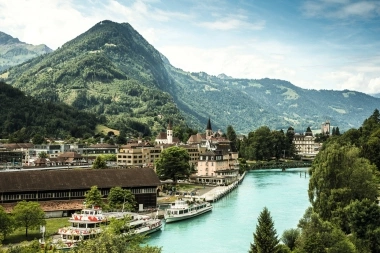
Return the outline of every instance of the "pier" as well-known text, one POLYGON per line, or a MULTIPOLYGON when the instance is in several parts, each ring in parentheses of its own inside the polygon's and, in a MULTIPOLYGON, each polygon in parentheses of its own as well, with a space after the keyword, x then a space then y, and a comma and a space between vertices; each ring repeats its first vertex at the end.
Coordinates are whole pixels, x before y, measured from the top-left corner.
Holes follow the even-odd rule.
POLYGON ((237 188, 244 178, 246 173, 245 171, 239 178, 238 180, 229 185, 225 186, 217 186, 200 196, 200 198, 204 198, 205 200, 209 202, 213 202, 217 201, 232 191, 237 188))

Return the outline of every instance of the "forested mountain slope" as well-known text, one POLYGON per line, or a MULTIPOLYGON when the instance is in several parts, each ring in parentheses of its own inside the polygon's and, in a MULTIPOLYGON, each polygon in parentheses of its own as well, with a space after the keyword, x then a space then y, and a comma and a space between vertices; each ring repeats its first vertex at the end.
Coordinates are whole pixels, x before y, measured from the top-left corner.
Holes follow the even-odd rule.
POLYGON ((39 99, 55 102, 64 102, 79 109, 106 116, 110 125, 115 128, 138 128, 142 135, 155 134, 165 126, 169 118, 175 118, 178 123, 184 121, 172 98, 168 93, 164 92, 167 81, 167 74, 159 53, 140 35, 127 23, 120 24, 109 21, 101 21, 86 32, 66 43, 62 47, 47 55, 40 56, 22 64, 11 68, 3 74, 5 80, 26 93, 39 99), (156 132, 151 133, 150 128, 156 132))
POLYGON ((18 39, 0 31, 0 72, 12 66, 17 65, 35 57, 44 54, 52 52, 50 48, 45 45, 33 45, 22 42, 18 39))
POLYGON ((127 23, 116 23, 109 21, 102 21, 84 33, 70 41, 54 52, 33 59, 12 68, 1 74, 4 80, 28 94, 39 99, 56 102, 64 102, 79 109, 106 116, 109 126, 118 129, 133 129, 144 135, 154 135, 164 130, 169 119, 174 119, 174 125, 186 124, 193 128, 203 131, 209 116, 212 121, 214 130, 220 129, 224 130, 231 124, 238 133, 246 133, 265 125, 273 129, 287 129, 290 125, 297 131, 303 131, 309 126, 313 129, 320 129, 321 123, 329 120, 332 126, 338 126, 341 131, 360 126, 364 119, 380 106, 380 99, 359 92, 323 90, 319 91, 302 89, 286 81, 266 78, 255 80, 231 78, 225 75, 214 76, 203 73, 192 73, 176 68, 127 23))
POLYGON ((96 125, 102 122, 95 114, 81 112, 74 108, 62 103, 62 104, 40 101, 30 96, 26 96, 19 90, 3 82, 0 82, 0 139, 11 139, 12 142, 28 142, 34 135, 38 134, 42 136, 57 138, 66 138, 67 136, 82 137, 86 134, 93 135, 96 125))

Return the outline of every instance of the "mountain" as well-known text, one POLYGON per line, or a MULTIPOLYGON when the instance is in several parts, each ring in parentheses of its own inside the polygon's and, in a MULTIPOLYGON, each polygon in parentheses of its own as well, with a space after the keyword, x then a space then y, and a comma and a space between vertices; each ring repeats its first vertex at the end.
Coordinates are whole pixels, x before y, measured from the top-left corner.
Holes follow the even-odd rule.
POLYGON ((319 130, 323 122, 329 120, 333 126, 338 126, 341 131, 359 127, 368 116, 372 114, 374 110, 380 106, 380 99, 355 91, 314 90, 302 89, 286 81, 271 79, 241 79, 211 76, 203 72, 197 73, 190 73, 174 67, 166 60, 167 71, 174 81, 173 97, 175 97, 179 107, 184 113, 188 119, 205 121, 206 117, 211 116, 215 126, 225 128, 231 124, 237 132, 247 133, 265 125, 273 129, 287 129, 290 125, 297 131, 305 131, 307 127, 319 130))
POLYGON ((203 131, 209 116, 212 121, 213 129, 226 129, 228 125, 232 125, 237 133, 247 133, 265 125, 273 129, 287 129, 290 125, 297 131, 303 131, 309 126, 313 129, 319 129, 322 123, 329 119, 332 126, 338 126, 341 131, 359 127, 363 122, 380 104, 380 99, 358 92, 351 91, 315 90, 302 89, 286 81, 270 79, 235 79, 224 74, 213 76, 203 72, 191 73, 175 67, 127 23, 117 23, 110 21, 101 21, 86 32, 71 40, 55 51, 35 58, 9 69, 0 75, 7 82, 36 98, 56 102, 64 102, 79 109, 106 116, 110 127, 121 130, 135 130, 144 135, 154 135, 163 130, 169 119, 174 119, 174 125, 186 125, 203 131))
POLYGON ((137 130, 143 135, 155 135, 164 128, 170 118, 176 118, 176 125, 184 121, 182 116, 171 96, 166 92, 168 76, 159 52, 152 47, 144 38, 127 23, 120 24, 109 21, 103 21, 98 23, 86 32, 66 43, 62 47, 51 53, 37 57, 17 66, 12 67, 3 73, 4 80, 28 94, 39 99, 57 102, 64 102, 79 109, 98 114, 107 116, 109 123, 113 128, 128 131, 132 129, 137 130))
POLYGON ((29 141, 34 135, 39 134, 43 136, 58 138, 66 138, 67 136, 82 137, 86 134, 94 135, 96 125, 103 122, 93 114, 82 112, 65 104, 62 104, 40 101, 32 97, 27 96, 19 90, 3 82, 0 82, 0 139, 9 138, 14 142, 22 142, 29 141))
POLYGON ((12 66, 17 65, 35 57, 44 54, 52 52, 52 49, 51 49, 45 45, 33 45, 22 42, 18 39, 11 36, 5 33, 0 32, 0 72, 12 66))

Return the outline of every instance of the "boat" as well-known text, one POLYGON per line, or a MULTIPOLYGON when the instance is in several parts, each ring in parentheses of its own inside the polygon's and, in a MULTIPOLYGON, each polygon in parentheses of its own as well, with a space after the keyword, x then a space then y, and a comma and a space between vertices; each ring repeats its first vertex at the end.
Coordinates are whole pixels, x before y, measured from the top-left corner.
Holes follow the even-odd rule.
MULTIPOLYGON (((99 208, 95 207, 93 208, 88 208, 84 209, 78 214, 73 214, 69 220, 70 226, 59 228, 58 233, 58 238, 54 238, 52 244, 57 249, 64 250, 68 250, 77 246, 80 241, 92 238, 102 232, 102 225, 107 225, 111 219, 123 219, 127 216, 129 220, 128 222, 129 232, 137 234, 147 234, 152 233, 162 228, 161 220, 146 215, 142 215, 131 212, 104 212, 99 208)), ((40 240, 41 247, 44 247, 44 240, 40 240)))
POLYGON ((210 203, 203 200, 199 198, 193 198, 195 197, 186 199, 182 198, 178 199, 173 203, 172 203, 170 207, 165 210, 164 217, 166 223, 174 222, 195 217, 204 213, 211 211, 213 207, 210 203))
MULTIPOLYGON (((86 240, 94 237, 103 231, 102 230, 101 225, 107 224, 111 219, 123 219, 127 215, 132 214, 128 212, 103 212, 100 207, 92 207, 88 208, 82 209, 80 213, 73 213, 69 220, 70 225, 62 228, 59 228, 58 233, 58 237, 53 238, 52 244, 56 249, 67 250, 76 247, 77 243, 83 240, 86 240)), ((44 246, 44 240, 39 240, 42 247, 44 246)))
POLYGON ((137 219, 131 220, 128 225, 130 233, 145 235, 147 235, 157 231, 161 229, 162 228, 162 224, 161 220, 155 217, 156 218, 151 218, 150 216, 146 215, 141 215, 137 216, 137 219))

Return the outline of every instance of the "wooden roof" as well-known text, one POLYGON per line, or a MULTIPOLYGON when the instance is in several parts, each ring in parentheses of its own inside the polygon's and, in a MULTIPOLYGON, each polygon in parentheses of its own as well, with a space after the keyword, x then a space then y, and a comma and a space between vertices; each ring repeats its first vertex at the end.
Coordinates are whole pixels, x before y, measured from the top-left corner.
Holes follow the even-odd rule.
POLYGON ((15 171, 17 172, 0 172, 0 192, 52 191, 53 190, 82 189, 88 190, 95 185, 99 188, 111 188, 117 186, 129 188, 142 187, 154 187, 160 185, 160 180, 152 168, 132 168, 128 169, 102 169, 98 170, 92 169, 51 170, 15 171))

